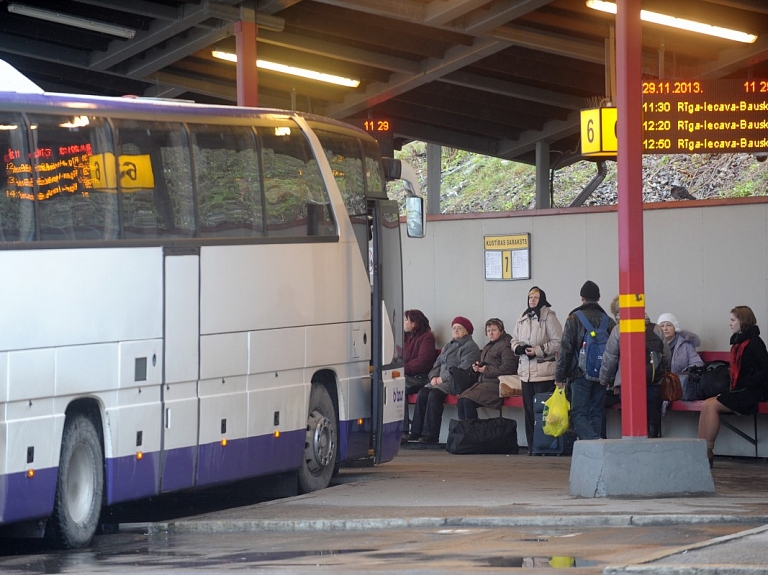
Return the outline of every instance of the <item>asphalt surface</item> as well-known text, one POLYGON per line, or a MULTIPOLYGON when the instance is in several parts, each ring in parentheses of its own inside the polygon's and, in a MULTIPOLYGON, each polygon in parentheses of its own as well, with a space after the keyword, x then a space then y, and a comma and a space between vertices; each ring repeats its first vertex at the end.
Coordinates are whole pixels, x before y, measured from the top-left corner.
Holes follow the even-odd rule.
POLYGON ((451 455, 440 449, 404 448, 395 460, 381 466, 343 469, 330 488, 318 492, 176 520, 151 524, 152 533, 317 532, 432 527, 594 527, 663 526, 744 525, 743 531, 683 547, 651 549, 647 557, 630 565, 608 565, 603 573, 745 574, 768 573, 768 464, 767 460, 717 457, 712 473, 716 488, 716 495, 661 498, 576 498, 569 496, 570 457, 528 457, 524 450, 519 455, 451 455))

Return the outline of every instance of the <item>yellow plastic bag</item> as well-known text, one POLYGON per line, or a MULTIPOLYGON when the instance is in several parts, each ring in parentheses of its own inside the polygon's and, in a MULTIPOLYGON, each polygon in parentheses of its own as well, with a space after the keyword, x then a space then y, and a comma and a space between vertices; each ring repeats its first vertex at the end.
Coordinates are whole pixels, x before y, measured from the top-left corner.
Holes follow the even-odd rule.
POLYGON ((542 421, 542 431, 546 434, 554 437, 558 437, 564 434, 569 427, 569 414, 570 404, 566 398, 564 388, 556 388, 551 397, 545 402, 544 407, 542 421))

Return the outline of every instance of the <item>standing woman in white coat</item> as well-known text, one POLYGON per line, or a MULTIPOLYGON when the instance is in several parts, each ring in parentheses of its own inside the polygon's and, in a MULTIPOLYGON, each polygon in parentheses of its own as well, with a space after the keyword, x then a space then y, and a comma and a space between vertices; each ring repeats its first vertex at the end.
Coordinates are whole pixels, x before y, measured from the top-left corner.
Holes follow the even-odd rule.
POLYGON ((560 348, 562 333, 562 326, 551 307, 543 290, 535 286, 528 291, 528 307, 519 317, 513 331, 511 345, 514 352, 519 358, 518 375, 521 379, 525 422, 525 430, 528 449, 528 454, 532 456, 534 421, 533 403, 535 394, 554 391, 556 355, 560 348))

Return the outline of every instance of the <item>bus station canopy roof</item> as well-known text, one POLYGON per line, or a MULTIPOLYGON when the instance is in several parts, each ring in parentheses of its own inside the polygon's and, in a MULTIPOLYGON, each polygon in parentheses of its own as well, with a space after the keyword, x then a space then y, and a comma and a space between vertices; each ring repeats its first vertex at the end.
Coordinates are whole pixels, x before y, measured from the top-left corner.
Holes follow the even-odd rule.
MULTIPOLYGON (((583 0, 129 0, 15 0, 0 3, 0 58, 14 66, 46 91, 181 98, 199 102, 236 104, 236 65, 212 56, 213 50, 235 53, 234 22, 257 19, 257 58, 360 80, 358 88, 333 86, 262 69, 259 73, 259 105, 318 113, 359 124, 365 119, 389 121, 396 149, 408 141, 419 140, 527 163, 535 163, 535 142, 545 139, 564 165, 579 159, 579 110, 597 106, 611 96, 610 40, 616 16, 590 8, 583 0)), ((758 37, 753 43, 741 43, 651 23, 643 23, 643 74, 646 79, 768 79, 768 2, 760 0, 643 0, 642 9, 750 33, 758 37)))

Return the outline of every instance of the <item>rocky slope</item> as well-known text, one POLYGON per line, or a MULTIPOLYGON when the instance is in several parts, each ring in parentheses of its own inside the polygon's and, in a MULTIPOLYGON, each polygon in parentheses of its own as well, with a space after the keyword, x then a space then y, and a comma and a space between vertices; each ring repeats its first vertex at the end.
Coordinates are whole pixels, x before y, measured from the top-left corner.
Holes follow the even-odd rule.
MULTIPOLYGON (((643 194, 645 202, 678 201, 671 193, 673 186, 682 186, 696 198, 742 197, 768 195, 768 162, 759 162, 752 154, 728 154, 710 155, 696 154, 692 155, 646 155, 643 159, 643 194)), ((452 149, 444 148, 442 158, 441 204, 443 213, 463 213, 530 209, 535 207, 535 167, 452 149)), ((553 206, 566 207, 596 174, 596 165, 592 162, 583 161, 555 172, 551 183, 553 206)), ((584 205, 609 205, 617 202, 616 162, 607 162, 608 174, 603 182, 584 205)), ((419 175, 422 187, 426 189, 426 144, 417 142, 407 145, 396 155, 412 164, 419 175)))

